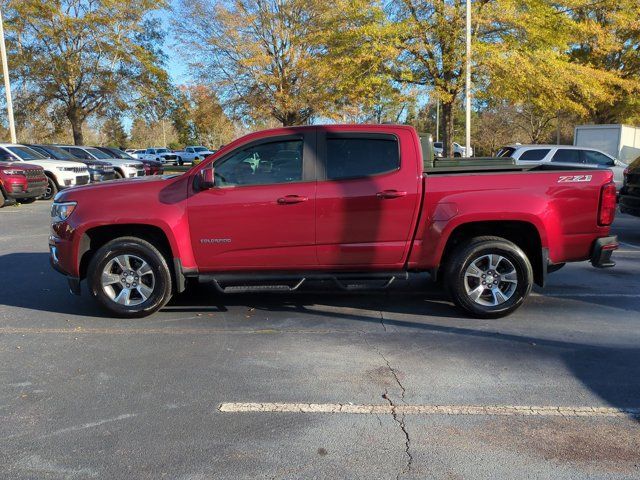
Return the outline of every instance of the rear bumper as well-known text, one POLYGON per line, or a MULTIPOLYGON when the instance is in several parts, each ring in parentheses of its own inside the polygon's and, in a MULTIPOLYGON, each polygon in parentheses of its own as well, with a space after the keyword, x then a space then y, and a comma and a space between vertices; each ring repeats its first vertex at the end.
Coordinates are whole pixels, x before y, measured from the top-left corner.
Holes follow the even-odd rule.
POLYGON ((619 248, 619 244, 616 235, 611 237, 607 237, 599 238, 595 243, 592 251, 591 260, 592 265, 597 268, 610 268, 616 265, 611 258, 613 252, 619 248))

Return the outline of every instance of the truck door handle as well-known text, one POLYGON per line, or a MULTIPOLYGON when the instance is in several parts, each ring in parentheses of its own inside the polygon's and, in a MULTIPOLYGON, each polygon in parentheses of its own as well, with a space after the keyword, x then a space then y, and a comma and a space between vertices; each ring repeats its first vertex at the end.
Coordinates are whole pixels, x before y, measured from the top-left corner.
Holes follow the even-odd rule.
POLYGON ((378 192, 376 196, 380 199, 393 199, 397 198, 404 197, 407 195, 407 191, 389 190, 384 190, 386 191, 378 192))
POLYGON ((296 195, 287 195, 287 196, 279 198, 276 202, 281 205, 295 204, 304 202, 308 200, 308 197, 296 195))

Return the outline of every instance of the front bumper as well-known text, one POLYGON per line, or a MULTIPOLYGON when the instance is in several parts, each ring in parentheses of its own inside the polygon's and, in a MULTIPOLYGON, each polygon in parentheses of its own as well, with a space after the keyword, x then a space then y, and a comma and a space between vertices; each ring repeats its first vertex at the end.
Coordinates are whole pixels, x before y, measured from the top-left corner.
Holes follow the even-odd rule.
POLYGON ((91 183, 93 183, 111 180, 115 179, 115 173, 114 171, 112 172, 90 172, 90 179, 91 183))
POLYGON ((591 261, 592 265, 597 268, 610 268, 616 265, 611 259, 613 252, 619 248, 619 244, 616 236, 609 237, 605 237, 597 239, 592 250, 591 261))
POLYGON ((81 288, 80 286, 81 278, 70 275, 64 270, 60 263, 58 252, 59 252, 58 247, 52 239, 50 239, 49 247, 50 257, 49 257, 52 268, 63 275, 67 278, 68 285, 70 293, 77 295, 81 295, 81 288))

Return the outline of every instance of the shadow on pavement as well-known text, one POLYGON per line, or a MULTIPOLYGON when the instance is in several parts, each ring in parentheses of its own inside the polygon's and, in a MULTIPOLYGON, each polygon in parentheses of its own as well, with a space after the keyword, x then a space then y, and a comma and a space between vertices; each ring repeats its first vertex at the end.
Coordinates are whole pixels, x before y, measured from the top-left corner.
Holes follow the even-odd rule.
MULTIPOLYGON (((508 359, 521 352, 522 358, 560 358, 578 380, 610 405, 620 408, 636 408, 640 406, 640 348, 617 348, 540 338, 533 336, 511 334, 454 325, 453 320, 461 317, 452 305, 443 301, 446 297, 427 280, 420 279, 406 286, 396 287, 396 296, 392 292, 380 294, 341 294, 321 286, 315 292, 284 294, 220 295, 209 285, 200 285, 193 293, 180 295, 167 307, 167 311, 190 312, 225 311, 232 306, 247 306, 271 312, 286 312, 298 314, 297 321, 305 322, 304 316, 324 316, 328 320, 339 319, 380 324, 380 317, 355 313, 312 309, 312 305, 374 310, 389 314, 419 315, 426 321, 430 316, 451 319, 450 325, 439 325, 419 320, 384 319, 385 325, 428 333, 444 333, 462 337, 459 356, 474 350, 488 353, 493 357, 508 359)), ((80 298, 71 296, 67 291, 65 279, 51 270, 46 253, 17 253, 0 256, 0 268, 4 282, 0 292, 0 304, 38 311, 94 317, 104 317, 103 313, 86 294, 80 298)), ((406 336, 388 335, 383 337, 386 345, 393 345, 399 352, 405 348, 406 336)), ((434 337, 414 336, 411 341, 429 343, 434 337)), ((589 302, 597 303, 592 297, 589 302)))

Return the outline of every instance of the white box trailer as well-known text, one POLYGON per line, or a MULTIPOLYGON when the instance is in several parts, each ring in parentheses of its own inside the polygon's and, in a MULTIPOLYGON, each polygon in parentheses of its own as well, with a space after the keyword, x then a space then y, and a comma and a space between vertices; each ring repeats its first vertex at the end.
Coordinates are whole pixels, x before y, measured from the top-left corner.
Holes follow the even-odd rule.
POLYGON ((634 160, 640 157, 640 128, 621 124, 612 124, 610 125, 583 125, 575 127, 574 144, 576 146, 596 149, 604 152, 626 163, 630 163, 634 160))

